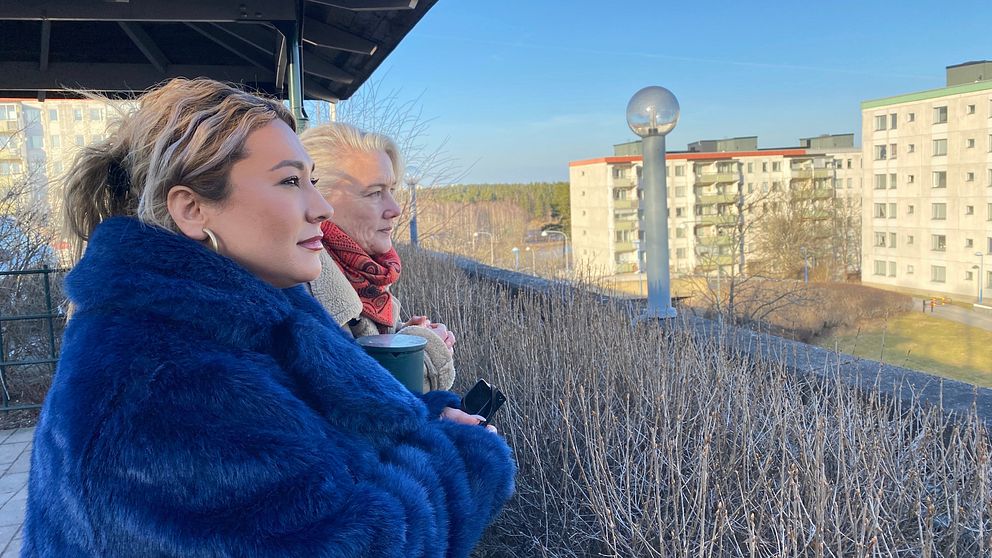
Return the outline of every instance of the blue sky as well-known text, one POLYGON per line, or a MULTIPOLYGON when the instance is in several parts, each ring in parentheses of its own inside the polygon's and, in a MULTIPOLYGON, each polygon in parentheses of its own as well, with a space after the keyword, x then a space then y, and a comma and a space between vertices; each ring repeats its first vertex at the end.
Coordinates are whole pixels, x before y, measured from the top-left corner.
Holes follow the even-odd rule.
POLYGON ((423 115, 432 119, 428 139, 434 145, 447 138, 447 153, 469 169, 462 182, 523 182, 567 179, 569 161, 612 154, 612 144, 635 139, 625 123, 625 107, 632 94, 646 85, 666 86, 679 98, 681 121, 668 138, 668 149, 677 150, 696 140, 758 134, 760 147, 795 146, 800 136, 855 132, 860 143, 860 101, 944 86, 945 66, 972 60, 992 59, 991 2, 728 2, 667 2, 642 0, 625 2, 510 0, 440 0, 372 77, 382 89, 397 90, 404 100, 422 96, 423 115))

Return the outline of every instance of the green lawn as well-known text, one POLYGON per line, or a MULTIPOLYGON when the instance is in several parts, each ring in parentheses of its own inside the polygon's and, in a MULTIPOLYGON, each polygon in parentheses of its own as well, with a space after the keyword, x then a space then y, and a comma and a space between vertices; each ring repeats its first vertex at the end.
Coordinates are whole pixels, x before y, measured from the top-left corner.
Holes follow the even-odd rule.
POLYGON ((835 335, 815 340, 815 344, 844 353, 906 367, 992 388, 992 331, 985 330, 938 318, 919 312, 911 312, 889 320, 883 324, 862 328, 859 333, 835 335))

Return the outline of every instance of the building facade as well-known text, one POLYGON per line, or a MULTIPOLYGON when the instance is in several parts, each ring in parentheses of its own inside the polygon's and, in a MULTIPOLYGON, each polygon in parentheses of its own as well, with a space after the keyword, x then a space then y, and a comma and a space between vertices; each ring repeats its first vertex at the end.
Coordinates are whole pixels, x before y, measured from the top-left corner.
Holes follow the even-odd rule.
MULTIPOLYGON (((744 211, 744 220, 759 223, 762 214, 780 209, 778 205, 808 199, 809 219, 825 219, 835 214, 831 209, 836 203, 855 204, 860 200, 862 183, 861 150, 853 146, 853 134, 803 139, 803 147, 776 149, 758 149, 756 136, 723 140, 707 140, 691 143, 689 151, 667 153, 670 258, 673 275, 704 273, 729 273, 740 261, 741 239, 744 243, 745 259, 755 254, 753 235, 739 233, 738 213, 744 211)), ((640 272, 646 260, 640 245, 644 237, 639 208, 642 159, 639 141, 615 145, 615 156, 570 162, 570 174, 573 256, 578 265, 587 268, 593 275, 610 275, 640 272)), ((861 256, 851 255, 855 268, 861 256)), ((860 233, 853 243, 860 246, 860 233)))
POLYGON ((968 300, 976 299, 980 288, 992 291, 992 62, 979 62, 947 67, 947 85, 943 88, 862 102, 863 157, 865 166, 862 282, 927 295, 947 295, 968 300))

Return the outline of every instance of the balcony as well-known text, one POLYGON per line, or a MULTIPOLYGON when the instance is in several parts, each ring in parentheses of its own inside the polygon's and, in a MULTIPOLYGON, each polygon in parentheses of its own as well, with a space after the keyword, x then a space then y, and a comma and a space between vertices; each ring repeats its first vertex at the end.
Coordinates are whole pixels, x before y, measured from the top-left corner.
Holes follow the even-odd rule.
POLYGON ((630 252, 635 251, 635 246, 633 242, 616 242, 614 246, 615 246, 615 252, 630 252))
POLYGON ((634 199, 633 200, 627 199, 613 199, 613 209, 638 209, 638 200, 634 199))
POLYGON ((16 132, 21 130, 22 128, 18 121, 14 120, 5 120, 0 122, 0 132, 16 132))
POLYGON ((632 231, 637 229, 637 220, 614 220, 614 229, 617 231, 632 231))
POLYGON ((738 200, 738 192, 732 192, 730 193, 724 193, 697 195, 697 203, 701 205, 724 204, 736 204, 738 200))
POLYGON ((696 237, 697 243, 701 246, 713 247, 722 246, 728 246, 733 244, 734 240, 731 236, 725 235, 708 235, 696 237))
POLYGON ((698 184, 727 183, 738 181, 738 175, 735 173, 704 173, 702 174, 697 174, 695 178, 695 183, 698 184))
POLYGON ((637 186, 637 179, 630 177, 613 177, 613 188, 629 188, 637 186))
POLYGON ((619 274, 624 273, 634 273, 638 271, 638 265, 635 263, 630 262, 626 263, 620 263, 616 264, 615 273, 619 274))
POLYGON ((720 255, 710 254, 697 254, 696 258, 697 262, 697 269, 704 272, 712 271, 716 270, 718 266, 731 266, 736 263, 735 256, 731 254, 720 255))
POLYGON ((823 168, 824 169, 795 169, 791 171, 791 179, 822 179, 832 177, 832 170, 823 168))
POLYGON ((732 226, 737 223, 737 215, 732 215, 706 214, 708 215, 697 215, 697 224, 703 225, 732 226))

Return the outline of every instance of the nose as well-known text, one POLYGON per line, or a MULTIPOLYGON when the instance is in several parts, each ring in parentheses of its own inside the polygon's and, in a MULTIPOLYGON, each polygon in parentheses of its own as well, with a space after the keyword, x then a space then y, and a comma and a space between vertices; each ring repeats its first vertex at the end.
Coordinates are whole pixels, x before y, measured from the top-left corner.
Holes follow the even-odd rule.
POLYGON ((309 188, 308 205, 306 215, 307 221, 318 224, 331 218, 334 212, 333 208, 323 195, 315 188, 309 188))
POLYGON ((393 219, 399 216, 401 212, 401 208, 396 201, 391 190, 387 190, 384 202, 383 215, 383 219, 393 219))

